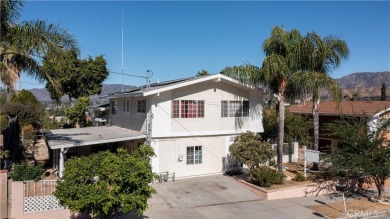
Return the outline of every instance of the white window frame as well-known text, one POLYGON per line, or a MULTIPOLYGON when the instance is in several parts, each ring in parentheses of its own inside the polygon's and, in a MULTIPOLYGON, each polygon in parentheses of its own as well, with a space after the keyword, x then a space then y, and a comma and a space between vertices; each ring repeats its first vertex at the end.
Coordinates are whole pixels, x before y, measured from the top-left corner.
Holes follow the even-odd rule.
POLYGON ((222 100, 221 103, 221 116, 222 118, 229 117, 249 117, 249 101, 247 100, 222 100))
POLYGON ((203 156, 202 150, 202 146, 187 146, 186 149, 186 164, 189 165, 198 164, 202 164, 203 156))
POLYGON ((172 112, 171 117, 173 118, 187 118, 192 119, 197 118, 205 118, 205 101, 203 100, 172 100, 172 112), (185 111, 185 109, 183 108, 183 104, 184 106, 190 102, 195 103, 195 112, 187 112, 189 111, 184 112, 184 115, 188 115, 186 116, 183 117, 183 111, 185 111), (191 113, 191 115, 195 114, 195 117, 188 117, 191 113))

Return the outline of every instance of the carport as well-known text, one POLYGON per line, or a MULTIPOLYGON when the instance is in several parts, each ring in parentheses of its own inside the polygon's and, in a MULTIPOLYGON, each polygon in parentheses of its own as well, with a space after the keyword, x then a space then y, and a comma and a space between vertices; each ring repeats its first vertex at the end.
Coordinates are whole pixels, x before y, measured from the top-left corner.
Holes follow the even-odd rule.
POLYGON ((142 139, 146 139, 146 135, 147 134, 131 130, 113 126, 100 126, 96 127, 77 128, 65 129, 59 129, 47 131, 44 133, 46 140, 47 144, 52 152, 53 164, 54 168, 58 171, 60 177, 62 177, 62 173, 64 169, 64 157, 67 152, 70 148, 88 146, 99 145, 107 143, 120 142, 132 140, 142 139))

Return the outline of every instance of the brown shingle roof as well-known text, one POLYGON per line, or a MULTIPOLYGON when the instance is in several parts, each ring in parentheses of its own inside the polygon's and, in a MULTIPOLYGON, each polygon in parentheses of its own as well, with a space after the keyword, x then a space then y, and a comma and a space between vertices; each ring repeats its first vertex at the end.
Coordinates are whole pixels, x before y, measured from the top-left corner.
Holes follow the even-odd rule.
MULTIPOLYGON (((319 115, 332 115, 341 116, 339 115, 348 116, 372 116, 379 112, 383 111, 390 108, 390 101, 343 101, 339 103, 339 108, 336 108, 336 102, 320 102, 319 109, 319 115)), ((302 103, 295 105, 293 105, 288 108, 290 112, 294 113, 303 114, 312 114, 312 110, 313 102, 305 102, 307 103, 302 103)))

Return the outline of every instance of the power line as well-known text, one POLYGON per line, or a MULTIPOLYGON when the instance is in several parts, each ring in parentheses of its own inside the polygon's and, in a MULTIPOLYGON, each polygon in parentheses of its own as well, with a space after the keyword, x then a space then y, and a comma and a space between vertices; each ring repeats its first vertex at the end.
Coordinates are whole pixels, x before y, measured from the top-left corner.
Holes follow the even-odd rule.
POLYGON ((135 75, 123 73, 124 74, 121 73, 109 71, 109 73, 117 74, 122 75, 134 77, 147 78, 146 76, 135 75))

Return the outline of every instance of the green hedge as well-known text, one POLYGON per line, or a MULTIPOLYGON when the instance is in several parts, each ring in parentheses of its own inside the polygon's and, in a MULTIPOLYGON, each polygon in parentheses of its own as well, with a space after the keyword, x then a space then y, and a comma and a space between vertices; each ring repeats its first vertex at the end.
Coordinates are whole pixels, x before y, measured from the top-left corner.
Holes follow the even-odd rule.
POLYGON ((14 164, 9 176, 15 181, 22 181, 33 180, 37 181, 40 180, 43 173, 44 172, 42 164, 38 165, 31 165, 25 162, 21 162, 23 163, 15 164, 14 164))

